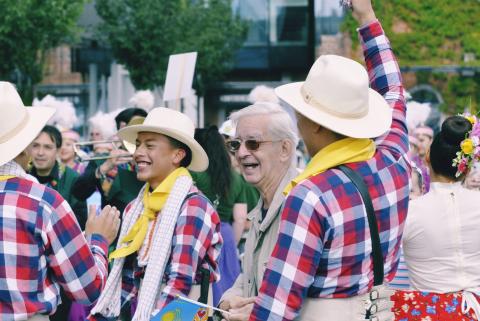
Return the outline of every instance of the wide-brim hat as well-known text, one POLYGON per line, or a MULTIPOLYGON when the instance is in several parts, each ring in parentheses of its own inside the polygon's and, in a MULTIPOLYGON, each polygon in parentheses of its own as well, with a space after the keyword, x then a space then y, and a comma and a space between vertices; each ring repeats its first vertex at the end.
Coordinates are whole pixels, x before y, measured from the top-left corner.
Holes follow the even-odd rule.
POLYGON ((151 132, 160 134, 171 137, 183 143, 189 147, 192 153, 192 159, 188 168, 194 171, 202 172, 208 168, 209 162, 207 154, 194 138, 195 127, 191 119, 183 113, 170 109, 162 107, 158 107, 151 110, 143 122, 143 124, 127 126, 121 129, 117 134, 119 138, 126 142, 125 146, 130 153, 135 153, 135 143, 139 132, 151 132))
POLYGON ((276 94, 299 113, 316 123, 337 133, 354 138, 370 138, 377 137, 383 134, 390 128, 392 120, 392 110, 382 95, 369 87, 368 75, 364 67, 356 61, 336 55, 324 55, 317 59, 304 82, 296 82, 280 86, 275 89, 276 94))
POLYGON ((33 108, 24 106, 20 97, 14 86, 8 82, 0 82, 0 108, 1 112, 0 123, 0 166, 12 160, 28 147, 30 143, 34 140, 42 129, 53 115, 56 109, 47 107, 37 107, 33 108))

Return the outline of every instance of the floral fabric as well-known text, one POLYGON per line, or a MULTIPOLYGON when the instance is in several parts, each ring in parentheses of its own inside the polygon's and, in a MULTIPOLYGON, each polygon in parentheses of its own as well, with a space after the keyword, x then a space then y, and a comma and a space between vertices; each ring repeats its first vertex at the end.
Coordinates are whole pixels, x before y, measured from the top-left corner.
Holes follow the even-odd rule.
POLYGON ((394 304, 392 311, 395 313, 395 321, 475 321, 479 319, 471 309, 467 314, 462 313, 461 305, 462 303, 462 293, 460 292, 442 294, 416 291, 397 291, 392 297, 394 304))

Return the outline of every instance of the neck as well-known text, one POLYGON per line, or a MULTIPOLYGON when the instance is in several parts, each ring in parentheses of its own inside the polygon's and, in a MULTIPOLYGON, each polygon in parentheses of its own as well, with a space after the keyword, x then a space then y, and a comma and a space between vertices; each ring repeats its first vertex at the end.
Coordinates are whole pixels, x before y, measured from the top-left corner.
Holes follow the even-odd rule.
POLYGON ((36 168, 37 175, 40 176, 44 177, 50 175, 51 172, 53 168, 45 169, 40 169, 36 168))
POLYGON ((75 166, 75 159, 74 158, 67 160, 63 161, 63 164, 67 166, 72 168, 73 167, 75 166))
POLYGON ((150 189, 151 187, 152 191, 156 189, 169 175, 177 169, 178 168, 174 168, 164 175, 155 177, 150 180, 148 180, 149 185, 150 183, 150 189))
POLYGON ((430 173, 431 178, 431 182, 434 183, 434 182, 439 183, 455 183, 457 180, 440 175, 435 173, 431 170, 431 175, 430 173))
POLYGON ((277 171, 273 171, 273 172, 278 173, 283 173, 283 175, 276 175, 275 173, 271 180, 264 183, 261 187, 259 185, 258 189, 263 202, 263 207, 266 209, 270 207, 271 203, 276 192, 285 174, 288 170, 289 169, 289 165, 287 162, 283 168, 277 171))
POLYGON ((347 138, 345 137, 341 137, 341 139, 338 135, 331 131, 324 129, 315 141, 315 145, 313 146, 312 147, 312 151, 309 150, 310 156, 313 157, 319 152, 326 147, 331 144, 342 139, 347 138))

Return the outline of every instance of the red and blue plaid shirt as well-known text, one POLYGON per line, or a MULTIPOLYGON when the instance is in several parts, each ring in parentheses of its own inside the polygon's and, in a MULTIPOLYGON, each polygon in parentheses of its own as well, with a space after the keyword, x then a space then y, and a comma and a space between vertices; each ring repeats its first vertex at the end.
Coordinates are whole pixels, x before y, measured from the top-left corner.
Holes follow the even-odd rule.
MULTIPOLYGON (((199 192, 194 185, 189 192, 180 210, 180 214, 177 220, 172 241, 170 257, 165 270, 163 281, 165 286, 156 303, 156 308, 160 310, 178 295, 188 296, 193 284, 200 284, 202 277, 200 268, 210 271, 210 282, 214 282, 219 279, 219 272, 217 266, 217 262, 223 242, 220 232, 220 220, 218 214, 205 196, 199 192)), ((137 298, 138 293, 146 267, 139 267, 137 253, 127 256, 122 272, 122 280, 121 303, 122 307, 126 302, 137 298)), ((89 316, 88 320, 111 320, 96 313, 96 316, 89 316)), ((125 215, 128 215, 133 203, 132 201, 125 209, 125 215)))
MULTIPOLYGON (((339 169, 332 169, 305 180, 296 186, 287 197, 282 215, 278 241, 267 266, 260 292, 249 320, 293 320, 298 314, 305 298, 346 298, 366 293, 373 287, 373 273, 372 252, 368 222, 361 196, 351 181, 339 169)), ((369 189, 378 223, 384 262, 385 280, 393 279, 398 264, 400 243, 408 206, 409 190, 408 184, 410 167, 403 156, 408 151, 408 136, 405 121, 406 108, 400 72, 392 50, 379 22, 375 21, 359 30, 370 80, 371 87, 383 95, 393 109, 393 124, 388 132, 375 140, 377 149, 373 159, 348 165, 362 176, 369 189)))
MULTIPOLYGON (((84 304, 91 304, 97 300, 105 283, 107 275, 107 259, 108 243, 102 236, 94 234, 89 241, 86 240, 68 203, 55 191, 45 186, 30 180, 25 173, 24 177, 16 177, 0 181, 0 320, 25 320, 36 314, 49 314, 55 311, 60 299, 59 291, 61 286, 69 298, 84 304)), ((8 168, 12 168, 12 174, 18 173, 20 167, 12 161, 0 167, 3 175, 9 175, 8 168)))

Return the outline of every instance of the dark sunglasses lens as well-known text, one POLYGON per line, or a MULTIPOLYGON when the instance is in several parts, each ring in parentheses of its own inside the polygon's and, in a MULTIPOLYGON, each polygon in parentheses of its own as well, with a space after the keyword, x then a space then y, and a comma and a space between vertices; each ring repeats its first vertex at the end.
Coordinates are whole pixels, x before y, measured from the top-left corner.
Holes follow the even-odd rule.
POLYGON ((227 143, 227 145, 229 150, 233 152, 237 151, 240 148, 241 142, 237 140, 232 140, 227 143))
POLYGON ((254 140, 246 140, 245 143, 246 148, 249 150, 255 151, 256 150, 259 148, 260 144, 258 141, 254 140))

